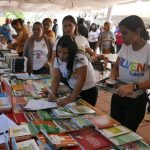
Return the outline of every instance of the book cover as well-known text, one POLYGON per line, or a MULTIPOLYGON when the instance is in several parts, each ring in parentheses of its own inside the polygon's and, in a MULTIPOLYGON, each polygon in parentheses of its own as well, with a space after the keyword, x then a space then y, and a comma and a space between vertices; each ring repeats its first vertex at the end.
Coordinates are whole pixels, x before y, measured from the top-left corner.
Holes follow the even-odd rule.
POLYGON ((15 137, 17 141, 18 140, 27 139, 31 137, 32 135, 29 129, 27 124, 22 124, 24 125, 19 125, 15 127, 10 127, 9 134, 10 132, 10 137, 15 137))
POLYGON ((67 132, 76 130, 81 129, 79 127, 74 124, 75 123, 70 120, 72 119, 62 119, 64 120, 60 119, 59 120, 55 120, 53 121, 55 124, 60 130, 60 132, 67 132))
POLYGON ((131 132, 131 130, 130 130, 125 127, 121 125, 117 126, 116 126, 104 129, 98 130, 99 132, 108 138, 112 137, 117 136, 131 132))
POLYGON ((106 147, 108 147, 112 145, 110 141, 109 141, 97 131, 95 129, 91 128, 85 128, 87 129, 83 129, 79 131, 75 131, 70 133, 73 138, 81 145, 82 149, 87 150, 95 150, 100 149, 106 147))
POLYGON ((92 124, 83 116, 75 116, 77 117, 73 117, 71 118, 72 122, 74 122, 79 128, 83 128, 92 126, 92 124))
POLYGON ((24 116, 28 122, 32 121, 41 120, 42 120, 42 119, 37 112, 32 112, 28 111, 23 113, 24 115, 24 116))
MULTIPOLYGON (((72 147, 77 146, 79 145, 77 141, 68 134, 67 133, 51 134, 48 135, 47 133, 43 132, 43 135, 45 142, 42 143, 46 143, 50 145, 50 146, 53 145, 55 149, 57 149, 65 147, 72 147)), ((40 136, 40 140, 41 139, 43 140, 42 136, 40 136)))
POLYGON ((16 143, 18 150, 40 150, 37 144, 34 139, 29 139, 31 140, 28 140, 21 142, 16 143))
POLYGON ((90 123, 94 125, 97 129, 102 129, 111 127, 119 124, 119 122, 118 122, 109 116, 107 115, 104 115, 100 116, 86 116, 90 123))
POLYGON ((77 114, 86 114, 95 113, 95 111, 86 105, 81 104, 77 102, 72 102, 74 103, 70 103, 65 106, 65 107, 71 111, 72 113, 77 114))
POLYGON ((50 115, 51 114, 46 111, 42 110, 41 110, 37 110, 37 114, 39 115, 42 120, 52 120, 54 118, 50 115))
POLYGON ((27 121, 23 113, 13 113, 13 117, 14 117, 16 123, 18 124, 27 123, 27 121))
POLYGON ((111 142, 118 146, 132 142, 137 141, 142 139, 142 137, 134 132, 130 132, 132 133, 125 134, 118 136, 110 138, 109 139, 111 142))
POLYGON ((69 118, 73 116, 75 114, 72 113, 68 110, 66 109, 68 108, 60 107, 56 109, 52 109, 52 111, 51 111, 54 115, 55 116, 59 118, 69 118))
POLYGON ((37 128, 35 129, 39 132, 41 132, 41 130, 43 130, 47 132, 48 133, 59 133, 60 131, 58 127, 51 121, 38 120, 36 121, 32 121, 32 123, 31 123, 34 128, 37 128))
POLYGON ((7 94, 5 93, 0 93, 0 110, 3 111, 7 111, 11 110, 12 106, 11 101, 7 94))
POLYGON ((123 145, 119 146, 118 149, 121 150, 128 150, 126 149, 131 150, 150 150, 150 146, 144 142, 140 140, 133 142, 123 145))

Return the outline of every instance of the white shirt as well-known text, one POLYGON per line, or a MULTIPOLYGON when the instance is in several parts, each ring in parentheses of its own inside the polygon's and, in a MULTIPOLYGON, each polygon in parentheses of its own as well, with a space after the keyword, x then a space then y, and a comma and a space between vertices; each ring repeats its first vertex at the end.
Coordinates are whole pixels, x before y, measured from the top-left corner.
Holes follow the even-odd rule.
POLYGON ((126 46, 124 43, 121 49, 118 54, 119 58, 120 56, 119 69, 119 79, 124 81, 135 82, 142 82, 148 80, 149 80, 149 75, 150 77, 148 65, 150 65, 150 44, 146 44, 143 48, 137 51, 133 51, 132 46, 133 45, 126 46))
POLYGON ((46 63, 48 59, 47 54, 48 56, 48 49, 44 40, 43 38, 40 42, 34 41, 33 56, 33 70, 38 70, 43 67, 45 63, 46 63))
MULTIPOLYGON (((96 82, 95 73, 92 65, 85 54, 81 53, 77 53, 74 62, 73 68, 73 72, 69 80, 68 79, 69 86, 73 89, 74 89, 77 81, 77 78, 76 69, 84 66, 87 66, 87 73, 86 80, 82 88, 82 90, 86 90, 91 88, 95 86, 96 84, 96 82)), ((62 74, 64 78, 67 78, 68 76, 68 71, 66 67, 67 63, 66 62, 62 62, 59 58, 55 58, 54 64, 54 68, 58 68, 62 74)))
MULTIPOLYGON (((83 36, 81 35, 77 35, 79 36, 75 36, 75 41, 78 47, 78 49, 83 50, 85 52, 86 47, 87 48, 90 48, 88 40, 83 36)), ((59 40, 60 39, 56 40, 56 41, 53 47, 53 50, 56 51, 56 47, 59 40)))
POLYGON ((91 31, 88 33, 88 41, 91 42, 97 42, 98 40, 99 33, 96 31, 95 32, 91 31))

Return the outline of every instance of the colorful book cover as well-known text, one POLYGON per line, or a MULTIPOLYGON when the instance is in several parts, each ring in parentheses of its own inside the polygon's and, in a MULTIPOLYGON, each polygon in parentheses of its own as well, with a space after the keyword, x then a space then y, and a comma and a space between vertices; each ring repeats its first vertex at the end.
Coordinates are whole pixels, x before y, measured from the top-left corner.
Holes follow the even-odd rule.
POLYGON ((18 124, 27 123, 27 119, 25 117, 23 113, 13 113, 13 117, 14 117, 16 123, 18 124))
POLYGON ((44 110, 37 110, 37 114, 39 115, 42 120, 51 120, 56 119, 56 115, 55 117, 50 111, 50 113, 44 110))
POLYGON ((19 140, 26 139, 32 136, 32 135, 27 124, 22 124, 24 125, 19 125, 15 127, 10 127, 10 137, 15 137, 17 141, 17 138, 19 140))
POLYGON ((75 131, 70 133, 73 138, 81 145, 82 149, 87 150, 95 150, 100 149, 106 147, 108 147, 112 145, 110 141, 109 141, 97 131, 95 129, 91 128, 85 128, 87 129, 83 129, 79 131, 75 131))
POLYGON ((52 111, 51 111, 56 117, 61 118, 69 118, 73 116, 73 115, 75 115, 70 112, 68 112, 70 111, 66 109, 68 108, 60 107, 56 109, 52 109, 52 111))
POLYGON ((125 134, 118 136, 110 138, 109 139, 111 142, 118 146, 132 142, 137 141, 142 139, 142 137, 134 132, 130 132, 132 133, 125 134))
POLYGON ((19 150, 40 150, 37 144, 34 139, 29 139, 31 140, 22 141, 24 142, 19 142, 16 144, 18 149, 19 150))
POLYGON ((41 132, 41 130, 43 130, 47 132, 48 133, 60 133, 60 131, 58 127, 51 121, 38 120, 36 121, 32 121, 32 123, 30 124, 32 124, 34 128, 37 128, 35 129, 39 132, 41 132))
POLYGON ((12 106, 11 101, 7 94, 5 93, 0 93, 0 110, 2 111, 6 111, 11 110, 12 106))
POLYGON ((131 130, 130 130, 125 127, 121 125, 117 126, 114 126, 109 128, 98 130, 99 132, 108 138, 117 136, 131 132, 131 130))
MULTIPOLYGON (((50 146, 52 145, 56 148, 54 149, 57 149, 65 147, 70 147, 77 146, 79 145, 77 141, 68 134, 66 133, 53 134, 49 134, 49 136, 47 133, 43 132, 43 135, 45 142, 42 143, 46 143, 51 145, 50 146)), ((42 136, 40 136, 40 140, 41 139, 43 140, 42 136)))
POLYGON ((59 120, 55 120, 53 121, 55 124, 60 130, 60 132, 66 132, 78 130, 80 129, 75 123, 70 120, 72 119, 62 119, 64 120, 60 119, 59 120))
POLYGON ((83 128, 92 126, 92 124, 83 116, 75 116, 77 117, 73 117, 71 118, 72 122, 74 122, 79 128, 83 128))
POLYGON ((79 103, 75 102, 71 103, 70 103, 65 106, 65 107, 71 111, 72 113, 77 114, 86 114, 95 113, 95 111, 86 105, 83 105, 79 103))
POLYGON ((119 124, 119 122, 118 122, 109 116, 107 115, 104 115, 100 116, 86 116, 90 123, 94 125, 97 129, 102 129, 111 127, 119 124))
POLYGON ((119 150, 150 150, 150 146, 144 142, 140 140, 134 142, 132 142, 118 147, 119 150))
POLYGON ((41 120, 42 120, 42 119, 37 112, 24 112, 24 117, 25 115, 26 120, 28 120, 28 122, 32 121, 41 120))

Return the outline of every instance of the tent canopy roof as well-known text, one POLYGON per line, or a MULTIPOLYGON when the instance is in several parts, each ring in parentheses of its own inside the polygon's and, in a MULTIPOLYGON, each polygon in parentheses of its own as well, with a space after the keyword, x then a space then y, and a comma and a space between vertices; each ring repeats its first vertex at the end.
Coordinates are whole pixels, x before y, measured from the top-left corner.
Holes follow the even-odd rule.
POLYGON ((5 10, 14 10, 31 11, 45 11, 50 10, 48 11, 53 11, 58 10, 56 11, 74 10, 86 10, 99 9, 107 6, 111 6, 115 4, 119 4, 126 3, 134 2, 137 0, 1 0, 0 3, 0 7, 5 10))

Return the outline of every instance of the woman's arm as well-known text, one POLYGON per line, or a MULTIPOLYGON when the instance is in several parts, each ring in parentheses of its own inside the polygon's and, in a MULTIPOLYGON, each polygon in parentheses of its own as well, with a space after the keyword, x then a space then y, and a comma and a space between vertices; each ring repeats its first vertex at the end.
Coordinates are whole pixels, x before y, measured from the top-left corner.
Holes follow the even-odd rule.
POLYGON ((51 89, 52 93, 49 94, 52 94, 52 98, 54 99, 58 90, 60 81, 61 79, 61 74, 59 69, 57 68, 53 68, 53 75, 51 85, 51 89))
POLYGON ((77 79, 75 87, 72 92, 72 93, 69 97, 65 98, 58 99, 56 100, 57 104, 61 106, 65 106, 65 105, 74 101, 78 96, 81 92, 82 90, 82 88, 86 80, 87 72, 87 66, 84 66, 76 69, 77 75, 77 79))

